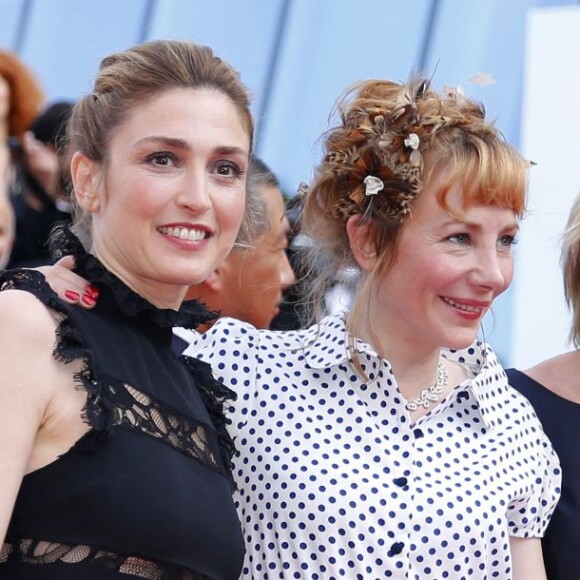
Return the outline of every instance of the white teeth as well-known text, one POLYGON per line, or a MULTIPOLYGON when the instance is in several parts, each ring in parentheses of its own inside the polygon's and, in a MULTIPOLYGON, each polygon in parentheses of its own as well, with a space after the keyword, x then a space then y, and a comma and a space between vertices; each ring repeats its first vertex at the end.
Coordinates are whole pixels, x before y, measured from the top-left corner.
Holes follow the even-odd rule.
POLYGON ((204 232, 197 230, 189 230, 187 238, 190 241, 198 241, 204 238, 204 232))
POLYGON ((460 304, 448 298, 444 297, 443 296, 443 300, 450 305, 460 310, 468 312, 478 313, 482 313, 484 307, 477 307, 468 305, 460 304))
POLYGON ((206 236, 206 232, 202 230, 194 229, 190 229, 185 227, 179 226, 173 227, 163 227, 159 228, 160 233, 170 236, 178 238, 183 240, 194 241, 192 242, 203 240, 206 236))

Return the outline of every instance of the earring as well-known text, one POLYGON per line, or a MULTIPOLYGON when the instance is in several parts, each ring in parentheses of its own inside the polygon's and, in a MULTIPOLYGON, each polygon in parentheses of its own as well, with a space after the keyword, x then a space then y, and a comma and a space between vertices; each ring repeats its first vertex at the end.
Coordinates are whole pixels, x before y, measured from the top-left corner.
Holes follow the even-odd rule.
POLYGON ((480 324, 480 330, 478 334, 482 336, 481 337, 480 343, 481 342, 483 346, 483 366, 487 366, 487 353, 488 349, 487 344, 485 330, 483 320, 482 320, 480 324))

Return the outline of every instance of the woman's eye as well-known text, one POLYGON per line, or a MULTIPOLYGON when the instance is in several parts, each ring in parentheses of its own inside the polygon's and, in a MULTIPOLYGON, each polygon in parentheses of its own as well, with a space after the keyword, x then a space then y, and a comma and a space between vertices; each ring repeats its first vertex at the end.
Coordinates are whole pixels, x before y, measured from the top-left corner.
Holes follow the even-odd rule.
POLYGON ((469 235, 465 233, 458 233, 460 234, 455 234, 448 237, 447 239, 452 242, 459 244, 465 244, 469 242, 469 235))
POLYGON ((147 161, 154 165, 163 167, 168 166, 175 160, 175 155, 169 152, 157 152, 147 157, 147 161))
POLYGON ((515 236, 511 235, 504 235, 499 238, 499 245, 502 247, 506 248, 510 248, 516 244, 517 244, 517 240, 515 236))
POLYGON ((235 163, 229 162, 220 162, 216 167, 216 173, 220 176, 231 178, 236 178, 241 176, 242 172, 239 167, 235 163))

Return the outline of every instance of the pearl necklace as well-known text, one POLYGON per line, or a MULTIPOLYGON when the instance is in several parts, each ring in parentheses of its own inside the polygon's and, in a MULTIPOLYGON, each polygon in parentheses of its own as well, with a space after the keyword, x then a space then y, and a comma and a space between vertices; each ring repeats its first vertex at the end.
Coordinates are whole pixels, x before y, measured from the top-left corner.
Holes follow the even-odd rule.
POLYGON ((448 373, 441 356, 438 361, 435 384, 423 390, 417 398, 411 401, 408 401, 403 398, 407 410, 414 411, 421 407, 426 409, 434 402, 438 401, 443 391, 447 387, 448 381, 448 373))

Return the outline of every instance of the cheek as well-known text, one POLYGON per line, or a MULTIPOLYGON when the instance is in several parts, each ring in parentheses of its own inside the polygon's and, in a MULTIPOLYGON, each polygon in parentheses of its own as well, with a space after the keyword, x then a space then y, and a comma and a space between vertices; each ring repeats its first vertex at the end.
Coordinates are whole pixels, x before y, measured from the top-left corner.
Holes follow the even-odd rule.
POLYGON ((133 184, 128 185, 126 195, 119 196, 123 205, 136 214, 154 215, 159 213, 164 204, 165 200, 164 192, 157 186, 144 182, 138 182, 133 184))
POLYGON ((143 215, 157 213, 167 197, 167 188, 163 182, 158 181, 144 177, 136 172, 119 169, 115 172, 114 168, 108 172, 106 181, 100 191, 101 203, 113 207, 122 208, 126 211, 130 211, 136 215, 143 215))
POLYGON ((238 192, 230 196, 224 196, 217 201, 214 205, 220 228, 223 232, 229 231, 236 235, 241 225, 244 216, 245 204, 244 193, 238 192))
POLYGON ((279 287, 281 275, 283 271, 283 263, 279 256, 276 252, 269 251, 264 255, 261 256, 259 267, 259 272, 262 279, 266 281, 275 293, 279 287))
POLYGON ((415 281, 428 288, 440 288, 445 287, 455 282, 465 274, 464 269, 460 267, 457 263, 452 262, 446 262, 429 260, 425 262, 418 267, 413 269, 408 272, 411 282, 415 281))

